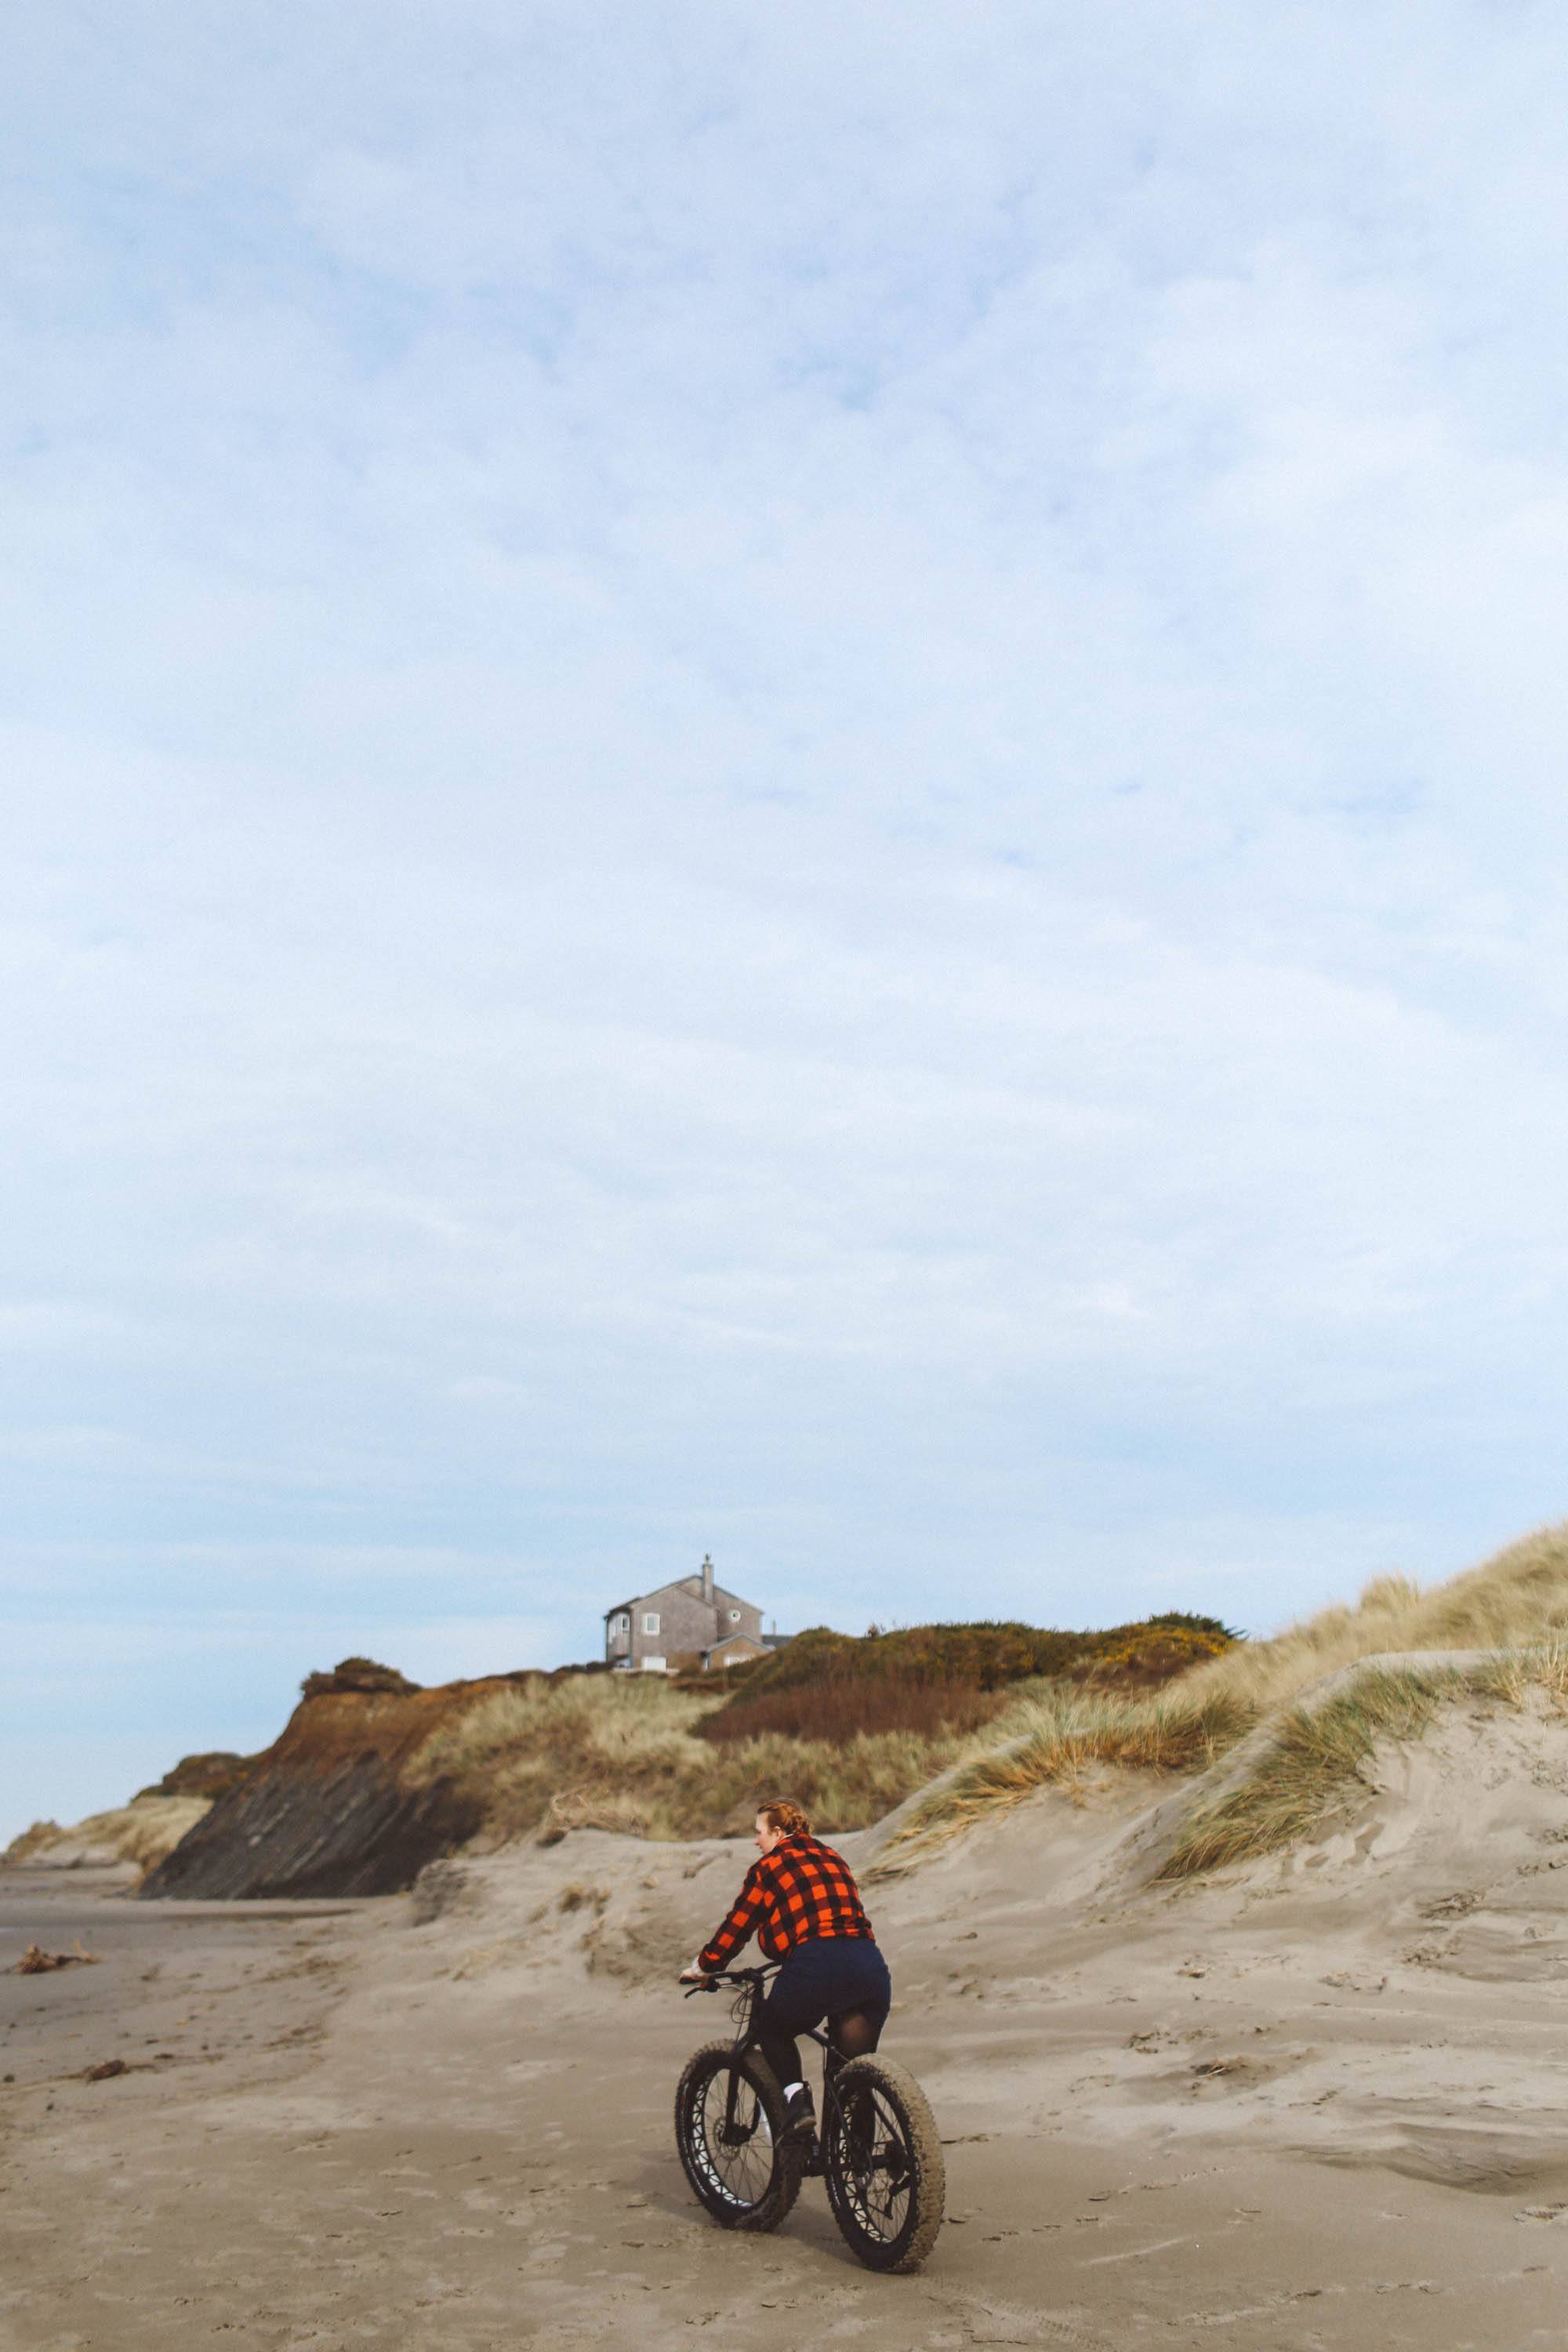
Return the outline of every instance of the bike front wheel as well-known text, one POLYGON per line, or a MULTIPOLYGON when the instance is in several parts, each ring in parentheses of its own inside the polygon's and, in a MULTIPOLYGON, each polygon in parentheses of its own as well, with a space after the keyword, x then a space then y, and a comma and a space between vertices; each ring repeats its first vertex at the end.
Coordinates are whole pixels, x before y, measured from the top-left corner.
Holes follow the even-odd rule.
POLYGON ((824 2168, 830 2204, 841 2234, 860 2263, 881 2273, 906 2273, 919 2268, 930 2252, 942 2224, 945 2201, 945 2169, 934 2116, 919 2084, 904 2068, 877 2055, 847 2061, 837 2072, 824 2133, 824 2168))
POLYGON ((776 2228, 795 2203, 801 2181, 802 2155, 794 2145, 783 2142, 784 2120, 783 2095, 761 2053, 750 2049, 738 2055, 731 2042, 715 2042, 696 2051, 680 2077, 674 2104, 677 2147, 689 2182, 700 2202, 725 2227, 763 2232, 776 2228))

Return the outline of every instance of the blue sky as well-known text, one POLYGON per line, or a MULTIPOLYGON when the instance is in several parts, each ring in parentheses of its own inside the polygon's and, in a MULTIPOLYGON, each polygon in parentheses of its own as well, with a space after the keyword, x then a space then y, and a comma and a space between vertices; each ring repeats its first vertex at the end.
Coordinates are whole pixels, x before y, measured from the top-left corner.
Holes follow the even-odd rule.
POLYGON ((1393 1568, 1431 1579, 1563 1510, 1565 609, 1563 17, 1535 5, 135 5, 37 10, 4 36, 0 580, 5 1213, 0 1221, 0 1831, 119 1799, 185 1749, 269 1738, 306 1670, 366 1650, 424 1679, 591 1654, 606 1604, 701 1557, 788 1626, 995 1613, 1082 1624, 1184 1604, 1264 1629, 1393 1568))

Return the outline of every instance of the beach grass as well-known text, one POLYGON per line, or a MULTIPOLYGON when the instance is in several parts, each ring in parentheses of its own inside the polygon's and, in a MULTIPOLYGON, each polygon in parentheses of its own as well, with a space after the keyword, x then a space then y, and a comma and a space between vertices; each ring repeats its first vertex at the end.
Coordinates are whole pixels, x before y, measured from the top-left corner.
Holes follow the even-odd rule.
POLYGON ((210 1808, 210 1800, 193 1796, 150 1796, 89 1816, 74 1824, 63 1826, 51 1821, 37 1822, 9 1843, 3 1857, 8 1864, 47 1863, 51 1853, 66 1847, 103 1849, 147 1872, 163 1860, 210 1808))
POLYGON ((1167 1880, 1242 1863, 1305 1838, 1351 1790, 1376 1744, 1418 1738, 1443 1701, 1468 1694, 1519 1704, 1531 1687, 1568 1698, 1568 1525, 1541 1529, 1442 1585, 1424 1591, 1404 1577, 1373 1580, 1353 1605, 1334 1605, 1265 1641, 1239 1643, 1151 1696, 1114 1700, 1061 1688, 1036 1704, 1033 1719, 1019 1725, 1011 1710, 992 1727, 992 1738, 918 1804, 889 1842, 879 1867, 900 1868, 1048 1785, 1075 1789, 1096 1768, 1132 1768, 1175 1775, 1205 1771, 1258 1727, 1275 1725, 1242 1785, 1194 1812, 1160 1873, 1167 1880), (1342 1669, 1386 1656, 1317 1706, 1300 1704, 1306 1693, 1342 1669), (1484 1664, 1394 1664, 1402 1653, 1489 1652, 1484 1664))
POLYGON ((1165 1774, 1199 1772, 1211 1765, 1253 1726, 1252 1710, 1223 1693, 1196 1695, 1184 1684, 1149 1698, 1120 1698, 1051 1685, 1019 1701, 994 1727, 1005 1736, 965 1759, 915 1806, 889 1841, 877 1866, 885 1873, 906 1865, 1051 1785, 1076 1794, 1090 1776, 1107 1768, 1165 1774))
POLYGON ((601 1828, 661 1840, 746 1833, 760 1802, 778 1794, 794 1797, 825 1832, 860 1827, 883 1816, 966 1750, 971 1737, 939 1721, 931 1730, 891 1729, 804 1739, 776 1731, 716 1746, 697 1736, 698 1727, 722 1700, 673 1688, 662 1677, 595 1675, 520 1686, 495 1693, 434 1734, 408 1768, 416 1781, 447 1778, 483 1808, 485 1842, 501 1843, 530 1834, 549 1838, 574 1828, 601 1828))

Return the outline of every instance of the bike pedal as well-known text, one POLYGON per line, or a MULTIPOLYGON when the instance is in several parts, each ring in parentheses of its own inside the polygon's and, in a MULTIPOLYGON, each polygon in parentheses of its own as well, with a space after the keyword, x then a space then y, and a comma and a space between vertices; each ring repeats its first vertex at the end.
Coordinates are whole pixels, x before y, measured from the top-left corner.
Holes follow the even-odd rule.
POLYGON ((820 2140, 814 2136, 806 2150, 802 2168, 803 2177, 819 2179, 825 2176, 825 2162, 820 2140))

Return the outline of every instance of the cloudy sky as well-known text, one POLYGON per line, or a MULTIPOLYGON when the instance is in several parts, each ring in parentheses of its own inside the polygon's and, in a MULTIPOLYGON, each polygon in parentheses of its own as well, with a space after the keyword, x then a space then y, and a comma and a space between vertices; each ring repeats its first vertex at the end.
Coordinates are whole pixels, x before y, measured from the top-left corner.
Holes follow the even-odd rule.
POLYGON ((0 1228, 0 1831, 119 1800, 186 1749, 269 1738, 304 1671, 367 1650, 423 1679, 591 1654, 608 1603, 713 1556, 784 1627, 991 1613, 1078 1624, 1187 1605, 1262 1630, 1391 1568, 1436 1578, 1564 1508, 1568 1245, 1566 248, 1568 18, 1527 0, 1105 0, 752 7, 703 0, 58 2, 14 14, 0 63, 5 367, 0 368, 5 1192, 0 1228))

